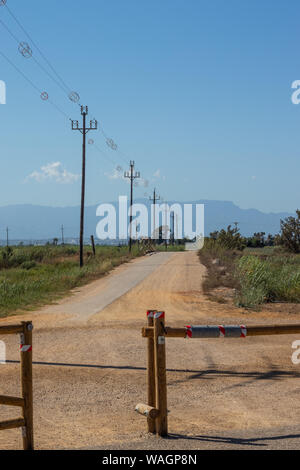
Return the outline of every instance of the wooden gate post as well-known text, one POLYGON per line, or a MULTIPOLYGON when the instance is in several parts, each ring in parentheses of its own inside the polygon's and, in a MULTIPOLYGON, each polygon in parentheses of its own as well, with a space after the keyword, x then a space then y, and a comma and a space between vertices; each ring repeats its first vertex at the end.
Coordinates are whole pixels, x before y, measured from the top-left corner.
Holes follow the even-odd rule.
POLYGON ((96 255, 96 251, 94 237, 95 236, 91 235, 91 241, 93 253, 94 258, 96 255))
POLYGON ((22 322, 23 328, 23 333, 21 333, 20 350, 21 374, 21 382, 22 396, 24 401, 23 414, 25 425, 22 429, 23 441, 23 446, 24 450, 34 450, 33 433, 33 398, 32 375, 32 332, 33 326, 31 322, 22 322))
MULTIPOLYGON (((153 336, 147 339, 147 393, 148 397, 147 398, 147 402, 149 406, 155 408, 156 403, 155 396, 155 382, 154 359, 154 340, 153 336)), ((148 433, 155 433, 156 430, 155 419, 147 418, 148 426, 148 433)), ((156 311, 147 311, 147 323, 148 327, 153 327, 154 322, 153 317, 156 311)))
POLYGON ((156 419, 156 433, 161 436, 168 436, 167 403, 167 394, 166 371, 166 358, 165 335, 165 316, 164 312, 156 312, 154 315, 154 348, 155 370, 156 405, 156 407, 159 411, 159 415, 156 419))

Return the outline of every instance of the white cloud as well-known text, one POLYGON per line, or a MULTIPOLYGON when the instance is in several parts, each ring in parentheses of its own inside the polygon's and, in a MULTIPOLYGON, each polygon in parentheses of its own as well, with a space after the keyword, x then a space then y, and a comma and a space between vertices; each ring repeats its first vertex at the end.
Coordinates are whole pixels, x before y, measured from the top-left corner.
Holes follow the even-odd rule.
POLYGON ((68 184, 76 182, 80 178, 80 174, 74 174, 70 172, 63 168, 61 162, 53 162, 41 167, 40 171, 35 171, 30 174, 26 179, 27 181, 32 179, 38 182, 51 181, 64 184, 68 184))
POLYGON ((162 179, 164 182, 166 179, 166 177, 165 176, 161 174, 161 170, 159 169, 158 168, 154 174, 153 173, 154 180, 158 179, 162 179))
POLYGON ((143 178, 140 178, 136 180, 136 186, 141 187, 147 188, 149 186, 149 182, 148 180, 143 178))

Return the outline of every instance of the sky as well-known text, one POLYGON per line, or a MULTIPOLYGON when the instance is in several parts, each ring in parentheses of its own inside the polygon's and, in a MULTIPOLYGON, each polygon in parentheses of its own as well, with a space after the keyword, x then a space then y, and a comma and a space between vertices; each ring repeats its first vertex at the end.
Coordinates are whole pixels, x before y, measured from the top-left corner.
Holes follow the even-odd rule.
POLYGON ((6 83, 6 104, 0 104, 1 140, 0 205, 21 204, 36 204, 54 206, 74 206, 80 203, 82 135, 77 131, 72 131, 70 119, 81 120, 80 107, 69 100, 68 93, 74 91, 79 94, 81 104, 89 106, 89 119, 97 118, 99 130, 88 133, 87 138, 94 141, 87 147, 86 204, 90 205, 114 200, 129 191, 128 181, 121 177, 133 159, 142 178, 135 190, 135 197, 149 196, 155 187, 164 200, 189 201, 203 199, 232 201, 242 208, 254 208, 267 212, 294 212, 299 205, 298 193, 300 166, 300 106, 292 103, 292 83, 300 78, 299 33, 300 2, 293 0, 129 0, 71 0, 44 2, 37 0, 7 0, 7 5, 35 43, 28 38, 4 5, 0 6, 0 19, 11 32, 0 22, 0 80, 6 83), (24 57, 18 50, 18 42, 27 42, 32 50, 32 57, 24 57), (111 149, 105 141, 110 137, 118 146, 117 150, 111 149), (40 92, 46 92, 50 99, 42 101, 40 92), (67 87, 67 92, 55 72, 62 78, 67 87))

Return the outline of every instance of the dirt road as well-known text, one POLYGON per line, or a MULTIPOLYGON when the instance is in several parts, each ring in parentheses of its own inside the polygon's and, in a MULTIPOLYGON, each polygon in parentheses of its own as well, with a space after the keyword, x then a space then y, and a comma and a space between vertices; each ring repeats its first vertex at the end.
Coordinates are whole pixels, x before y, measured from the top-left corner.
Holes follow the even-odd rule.
MULTIPOLYGON (((196 340, 168 339, 167 347, 169 427, 171 434, 169 439, 158 439, 147 434, 145 420, 134 412, 135 404, 146 400, 146 343, 139 331, 145 323, 146 309, 166 310, 166 324, 177 326, 189 324, 295 322, 300 321, 300 310, 294 306, 282 305, 279 309, 253 313, 207 300, 200 289, 205 270, 194 252, 170 254, 163 253, 139 259, 115 269, 110 275, 78 290, 58 304, 1 322, 12 323, 19 319, 32 319, 34 323, 34 365, 35 443, 37 449, 89 449, 93 448, 154 449, 192 449, 219 448, 242 449, 300 448, 300 367, 291 363, 292 342, 300 337, 292 335, 288 336, 247 338, 243 340, 196 340)), ((0 366, 0 394, 17 395, 19 390, 18 338, 5 337, 9 364, 0 366)), ((21 447, 20 430, 0 432, 0 449, 14 449, 21 447)), ((17 411, 0 405, 0 419, 17 417, 17 411)))

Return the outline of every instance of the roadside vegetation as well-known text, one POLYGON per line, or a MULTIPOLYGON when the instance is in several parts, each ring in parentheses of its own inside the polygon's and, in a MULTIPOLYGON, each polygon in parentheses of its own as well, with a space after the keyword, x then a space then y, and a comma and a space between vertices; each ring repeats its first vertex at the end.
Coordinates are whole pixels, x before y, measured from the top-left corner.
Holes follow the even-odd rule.
POLYGON ((166 247, 165 243, 160 243, 162 244, 157 244, 155 249, 157 250, 155 251, 166 252, 175 252, 184 251, 185 249, 185 245, 180 243, 170 244, 166 245, 168 246, 166 247))
POLYGON ((0 249, 0 318, 21 310, 28 310, 51 302, 60 298, 74 288, 85 284, 106 274, 113 268, 135 257, 143 254, 137 246, 133 246, 132 254, 129 255, 127 246, 118 247, 112 246, 96 246, 96 253, 95 257, 89 248, 85 246, 85 266, 80 270, 78 260, 80 248, 69 245, 63 246, 28 246, 8 247, 0 249))
POLYGON ((297 217, 290 217, 281 221, 281 233, 275 236, 270 235, 266 237, 264 232, 254 234, 248 238, 242 237, 236 224, 218 232, 213 232, 205 241, 204 248, 199 252, 200 260, 208 268, 208 274, 203 286, 204 290, 211 299, 221 302, 226 301, 222 296, 215 294, 219 291, 231 291, 233 300, 237 306, 255 309, 267 302, 300 302, 300 211, 296 211, 297 217))
MULTIPOLYGON (((83 268, 79 269, 79 248, 72 245, 58 245, 55 238, 53 243, 45 246, 20 246, 0 248, 0 317, 4 317, 21 311, 30 310, 52 302, 61 298, 71 290, 107 274, 111 269, 136 257, 154 251, 165 251, 165 245, 146 245, 134 243, 131 254, 128 253, 128 246, 96 246, 96 253, 94 257, 91 247, 85 247, 85 264, 83 268)), ((180 251, 184 249, 184 244, 168 245, 168 251, 180 251)))

